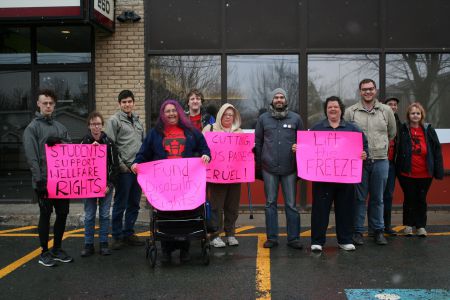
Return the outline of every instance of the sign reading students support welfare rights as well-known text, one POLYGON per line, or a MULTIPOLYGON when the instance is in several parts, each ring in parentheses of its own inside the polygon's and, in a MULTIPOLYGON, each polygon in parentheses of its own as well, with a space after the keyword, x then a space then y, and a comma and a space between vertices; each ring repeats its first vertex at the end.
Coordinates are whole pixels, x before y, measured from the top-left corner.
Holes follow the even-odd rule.
POLYGON ((107 156, 107 145, 79 144, 58 144, 52 147, 46 146, 47 172, 47 187, 49 198, 60 198, 64 199, 75 198, 91 198, 104 197, 107 184, 106 166, 107 156))
POLYGON ((362 143, 362 134, 358 132, 334 131, 297 131, 297 149, 296 153, 298 176, 305 180, 324 182, 349 183, 360 183, 362 175, 362 163, 361 154, 363 150, 362 143))
POLYGON ((137 165, 138 174, 137 179, 149 202, 153 207, 159 210, 166 211, 192 210, 205 203, 206 193, 206 169, 200 158, 181 158, 179 159, 167 159, 143 163, 137 165))
POLYGON ((207 182, 224 184, 228 183, 255 182, 255 168, 254 155, 252 151, 254 144, 255 137, 253 133, 237 133, 215 132, 206 132, 205 137, 211 152, 211 161, 207 167, 206 174, 207 182))

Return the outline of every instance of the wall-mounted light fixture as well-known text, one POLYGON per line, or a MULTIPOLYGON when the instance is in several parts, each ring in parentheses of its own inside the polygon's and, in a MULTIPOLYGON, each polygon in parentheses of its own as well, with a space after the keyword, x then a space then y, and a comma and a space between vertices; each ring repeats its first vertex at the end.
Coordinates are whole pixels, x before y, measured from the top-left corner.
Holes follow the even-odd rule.
POLYGON ((116 18, 118 21, 122 23, 127 22, 132 22, 134 23, 140 21, 141 17, 133 11, 131 10, 125 10, 116 18))

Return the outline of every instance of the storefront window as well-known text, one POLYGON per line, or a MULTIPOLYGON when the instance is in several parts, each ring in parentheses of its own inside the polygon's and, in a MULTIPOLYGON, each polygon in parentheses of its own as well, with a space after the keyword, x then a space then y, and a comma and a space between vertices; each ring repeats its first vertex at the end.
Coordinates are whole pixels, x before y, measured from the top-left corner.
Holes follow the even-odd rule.
POLYGON ((54 90, 58 99, 55 111, 55 118, 67 127, 70 135, 73 140, 79 140, 85 135, 87 130, 86 125, 86 118, 89 112, 88 109, 88 72, 48 72, 39 74, 40 88, 48 88, 54 90))
POLYGON ((326 98, 332 96, 337 96, 341 98, 347 107, 355 103, 360 100, 358 85, 361 80, 367 78, 373 79, 379 88, 379 55, 366 55, 362 54, 348 55, 337 55, 315 54, 313 55, 308 55, 308 125, 309 127, 324 117, 323 108, 323 104, 326 98))
POLYGON ((24 130, 30 121, 34 112, 31 108, 30 90, 31 88, 31 72, 27 71, 0 71, 0 171, 0 199, 13 198, 31 197, 31 179, 22 144, 22 138, 24 130))
POLYGON ((227 88, 227 96, 228 102, 234 105, 241 112, 243 124, 241 128, 255 128, 257 116, 266 109, 271 99, 268 99, 270 91, 280 87, 286 90, 288 97, 288 104, 290 109, 297 112, 299 111, 299 79, 298 68, 299 60, 298 55, 231 55, 227 57, 227 77, 228 81, 227 88))
POLYGON ((10 28, 6 27, 4 28, 0 28, 0 64, 29 64, 31 61, 30 47, 31 43, 30 36, 30 29, 17 27, 18 28, 10 28))
POLYGON ((152 125, 155 123, 159 114, 159 108, 163 101, 167 99, 174 99, 179 100, 183 107, 185 104, 185 95, 192 89, 197 89, 201 91, 205 98, 204 106, 216 111, 221 104, 220 73, 220 56, 154 56, 150 58, 150 89, 151 93, 149 98, 151 99, 151 121, 152 125))
POLYGON ((55 27, 37 27, 37 62, 41 64, 56 63, 91 63, 91 28, 87 26, 83 27, 67 26, 59 26, 55 27))
POLYGON ((447 115, 450 108, 450 76, 450 54, 446 53, 434 53, 426 54, 406 53, 404 54, 386 54, 386 96, 395 96, 400 99, 399 108, 399 117, 404 121, 406 110, 409 104, 417 101, 423 105, 427 113, 426 117, 426 121, 432 123, 435 128, 450 128, 450 120, 447 115))

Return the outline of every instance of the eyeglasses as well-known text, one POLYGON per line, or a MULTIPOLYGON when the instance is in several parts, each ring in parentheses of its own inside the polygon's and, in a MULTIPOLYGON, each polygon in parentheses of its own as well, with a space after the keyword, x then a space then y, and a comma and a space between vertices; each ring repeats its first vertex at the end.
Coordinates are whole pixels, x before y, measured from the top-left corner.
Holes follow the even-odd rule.
POLYGON ((163 112, 166 114, 177 113, 177 110, 173 109, 175 110, 167 110, 163 112))
POLYGON ((228 113, 223 114, 224 117, 234 117, 234 114, 228 113))
POLYGON ((362 93, 363 92, 367 92, 370 91, 371 92, 375 90, 375 87, 370 87, 372 88, 361 88, 362 93))
POLYGON ((101 123, 90 123, 89 125, 92 127, 101 127, 104 125, 101 123))

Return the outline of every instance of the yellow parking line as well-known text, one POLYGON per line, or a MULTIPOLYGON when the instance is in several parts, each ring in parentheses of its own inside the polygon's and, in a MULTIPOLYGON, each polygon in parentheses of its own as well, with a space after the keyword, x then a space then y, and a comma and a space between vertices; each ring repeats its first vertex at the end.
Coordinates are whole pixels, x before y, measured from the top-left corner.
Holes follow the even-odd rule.
MULTIPOLYGON (((39 247, 26 255, 0 270, 0 279, 4 277, 18 268, 41 254, 41 248, 39 247)), ((71 234, 80 232, 84 230, 84 228, 82 229, 78 229, 70 231, 65 233, 62 239, 63 240, 71 236, 69 235, 71 234)), ((50 250, 53 246, 53 239, 49 241, 48 246, 50 250)))
POLYGON ((250 230, 255 228, 255 226, 241 226, 243 227, 236 228, 235 233, 240 233, 244 231, 250 230))
POLYGON ((15 232, 29 230, 37 228, 37 226, 24 226, 26 227, 22 227, 6 230, 4 230, 0 231, 0 234, 15 232))
POLYGON ((39 235, 36 233, 7 233, 3 234, 0 234, 1 237, 36 237, 39 235))
POLYGON ((258 242, 256 264, 256 299, 271 299, 271 287, 270 254, 270 249, 262 247, 266 239, 266 234, 258 234, 258 242))

